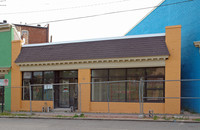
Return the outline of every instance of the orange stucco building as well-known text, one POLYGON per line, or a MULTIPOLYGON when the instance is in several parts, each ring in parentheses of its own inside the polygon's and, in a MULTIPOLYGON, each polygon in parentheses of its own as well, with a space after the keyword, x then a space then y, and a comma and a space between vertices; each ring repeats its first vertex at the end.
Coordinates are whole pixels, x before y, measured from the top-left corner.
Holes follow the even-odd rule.
MULTIPOLYGON (((11 111, 30 111, 30 100, 27 83, 41 85, 32 85, 32 111, 41 111, 45 103, 53 109, 60 108, 65 108, 73 106, 82 112, 94 112, 129 113, 140 113, 140 107, 138 94, 138 89, 133 89, 128 83, 113 85, 111 86, 109 91, 104 92, 106 90, 102 84, 96 84, 94 82, 128 80, 137 80, 142 77, 141 75, 136 75, 136 71, 140 73, 146 80, 151 79, 174 80, 181 80, 181 26, 167 26, 165 34, 155 34, 147 35, 95 40, 81 41, 61 43, 51 43, 32 45, 21 45, 21 41, 16 41, 12 42, 12 68, 11 111), (105 96, 106 94, 109 94, 109 104, 105 96), (55 85, 61 83, 66 85, 55 85), (23 88, 17 87, 19 86, 26 86, 23 88), (49 86, 46 84, 53 84, 49 86)), ((159 98, 155 97, 181 97, 181 85, 180 81, 174 82, 165 82, 158 84, 150 84, 154 89, 148 89, 148 83, 145 89, 146 96, 151 95, 157 99, 144 100, 143 105, 143 112, 147 114, 150 109, 157 113, 179 114, 181 109, 181 99, 159 98)))

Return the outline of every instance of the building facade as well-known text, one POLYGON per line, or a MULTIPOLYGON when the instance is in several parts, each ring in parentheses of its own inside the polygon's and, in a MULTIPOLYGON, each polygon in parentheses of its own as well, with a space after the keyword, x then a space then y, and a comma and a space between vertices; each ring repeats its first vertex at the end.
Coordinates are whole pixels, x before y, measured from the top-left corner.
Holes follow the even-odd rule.
POLYGON ((14 25, 7 23, 7 21, 5 19, 4 21, 0 23, 0 53, 1 51, 0 60, 0 79, 8 79, 8 86, 1 86, 0 89, 0 108, 2 108, 2 103, 3 105, 3 109, 6 111, 11 111, 11 86, 16 83, 11 80, 16 78, 14 77, 12 77, 12 73, 15 73, 15 69, 13 69, 13 66, 16 64, 13 64, 13 58, 16 58, 17 55, 12 55, 16 53, 15 46, 19 44, 21 45, 25 43, 25 42, 21 40, 22 35, 21 35, 24 30, 29 32, 29 37, 26 37, 29 39, 29 43, 32 43, 37 41, 41 43, 42 42, 48 42, 48 33, 49 27, 44 27, 46 28, 41 27, 37 27, 37 25, 34 29, 34 26, 16 25, 15 27, 14 25), (17 26, 17 30, 16 27, 16 26, 17 26), (46 31, 41 31, 44 30, 46 31), (40 36, 37 35, 39 34, 40 36), (37 40, 32 40, 35 39, 37 40))
MULTIPOLYGON (((12 44, 12 41, 16 40, 20 40, 20 39, 19 35, 14 26, 11 25, 6 23, 2 23, 1 25, 0 23, 0 53, 1 51, 0 60, 0 79, 8 79, 8 86, 1 86, 0 91, 0 105, 4 104, 4 110, 9 111, 11 110, 11 75, 11 56, 12 52, 11 48, 12 44)), ((2 106, 1 107, 2 109, 2 106)))
MULTIPOLYGON (((200 79, 200 68, 199 70, 200 62, 199 44, 200 38, 200 20, 199 22, 200 17, 199 12, 200 14, 200 1, 196 0, 188 2, 184 2, 181 0, 163 0, 163 1, 159 7, 158 7, 154 10, 140 22, 131 30, 125 35, 129 36, 131 35, 146 34, 161 33, 165 32, 165 26, 180 25, 182 26, 181 51, 181 71, 182 73, 181 78, 184 79, 200 79), (173 3, 178 3, 176 4, 171 4, 173 3), (167 5, 169 6, 164 6, 167 5)), ((200 83, 200 82, 196 81, 197 82, 182 82, 182 97, 200 97, 200 87, 198 87, 200 83)), ((186 100, 182 100, 182 108, 186 110, 188 110, 188 109, 193 112, 200 112, 200 99, 184 99, 186 100)))
POLYGON ((41 25, 35 26, 26 25, 18 24, 14 24, 16 28, 21 34, 21 39, 25 41, 25 44, 31 44, 35 43, 33 44, 40 43, 45 43, 49 42, 49 24, 45 27, 39 26, 41 25))
MULTIPOLYGON (((20 43, 12 44, 14 50, 12 61, 12 68, 16 72, 11 74, 13 78, 12 83, 12 104, 11 111, 30 111, 30 89, 29 84, 31 84, 32 111, 41 111, 45 104, 53 109, 60 108, 67 108, 72 106, 78 109, 82 112, 108 112, 108 101, 109 103, 109 112, 114 113, 139 113, 140 109, 138 89, 134 88, 134 84, 121 83, 117 84, 111 84, 108 91, 102 82, 109 81, 134 80, 138 80, 142 78, 149 80, 171 80, 173 79, 180 80, 181 70, 181 26, 170 26, 166 28, 166 32, 161 34, 141 35, 126 37, 119 37, 115 38, 94 40, 70 42, 37 44, 33 45, 21 45, 20 43), (106 95, 109 95, 109 101, 105 99, 106 95), (15 86, 25 86, 22 88, 15 88, 15 86)), ((174 100, 166 99, 164 100, 158 97, 172 96, 170 97, 180 97, 181 87, 180 82, 172 82, 170 83, 146 84, 147 86, 144 91, 147 97, 155 97, 151 99, 144 100, 144 111, 146 114, 150 110, 154 110, 155 113, 163 113, 176 114, 180 113, 181 104, 180 99, 174 100), (177 86, 174 88, 170 87, 172 86, 177 86)))

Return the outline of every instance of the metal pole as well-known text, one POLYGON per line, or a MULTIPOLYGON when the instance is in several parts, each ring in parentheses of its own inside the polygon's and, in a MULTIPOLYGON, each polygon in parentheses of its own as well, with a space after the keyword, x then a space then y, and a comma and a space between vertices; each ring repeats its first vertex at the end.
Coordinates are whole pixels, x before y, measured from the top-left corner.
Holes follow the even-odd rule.
POLYGON ((143 80, 144 79, 140 78, 139 89, 139 99, 140 109, 140 113, 139 117, 142 118, 144 117, 143 112, 143 80))
POLYGON ((108 113, 110 113, 109 98, 109 83, 107 81, 107 96, 108 108, 108 113))
POLYGON ((140 79, 139 88, 139 101, 140 111, 140 115, 142 111, 141 110, 141 81, 140 79))
POLYGON ((143 108, 143 104, 144 100, 143 102, 144 90, 144 83, 142 78, 141 80, 141 87, 142 91, 141 98, 142 102, 141 105, 141 109, 142 115, 144 115, 143 108))
POLYGON ((53 108, 51 109, 54 109, 54 85, 52 83, 52 96, 53 104, 53 108))
POLYGON ((32 97, 31 88, 31 84, 29 82, 29 92, 30 104, 30 112, 32 115, 32 97))
MULTIPOLYGON (((81 87, 81 83, 78 84, 78 90, 80 87, 80 90, 77 91, 79 92, 78 96, 80 99, 79 111, 81 112, 81 87)), ((78 100, 78 102, 79 102, 79 101, 78 100)))

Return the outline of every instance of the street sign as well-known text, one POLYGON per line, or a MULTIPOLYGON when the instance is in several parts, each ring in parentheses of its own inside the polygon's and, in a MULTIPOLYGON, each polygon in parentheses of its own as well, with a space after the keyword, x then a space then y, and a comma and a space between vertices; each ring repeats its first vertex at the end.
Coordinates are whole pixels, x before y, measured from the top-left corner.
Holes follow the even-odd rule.
POLYGON ((8 79, 0 79, 0 86, 8 86, 8 79))

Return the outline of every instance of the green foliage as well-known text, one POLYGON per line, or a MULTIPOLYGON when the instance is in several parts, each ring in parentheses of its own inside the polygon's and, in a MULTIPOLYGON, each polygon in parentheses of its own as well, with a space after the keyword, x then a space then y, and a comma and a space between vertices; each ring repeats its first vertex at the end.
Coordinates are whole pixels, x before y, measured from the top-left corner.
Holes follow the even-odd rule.
POLYGON ((65 118, 70 116, 57 115, 54 117, 65 118))
POLYGON ((154 120, 156 120, 160 118, 158 116, 154 116, 153 119, 154 120))
POLYGON ((86 116, 82 113, 81 112, 80 117, 84 117, 86 116))
POLYGON ((73 116, 74 118, 81 117, 85 117, 85 116, 82 112, 80 115, 76 114, 73 116))
POLYGON ((73 117, 75 117, 73 118, 79 117, 76 113, 73 117))
POLYGON ((2 112, 4 113, 0 113, 0 116, 29 116, 26 114, 14 114, 6 112, 2 112))
POLYGON ((199 119, 194 119, 194 121, 200 121, 200 117, 199 119))
POLYGON ((185 116, 181 117, 177 117, 171 116, 173 117, 168 117, 164 116, 163 118, 162 116, 162 119, 167 120, 189 120, 189 117, 183 117, 185 116))

